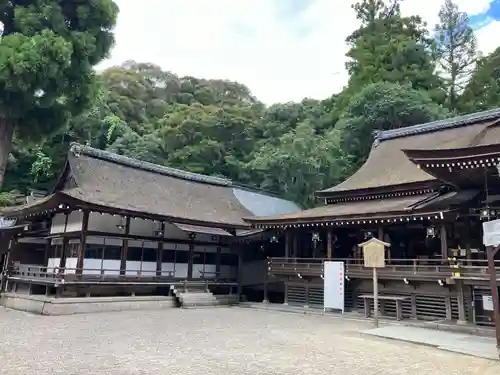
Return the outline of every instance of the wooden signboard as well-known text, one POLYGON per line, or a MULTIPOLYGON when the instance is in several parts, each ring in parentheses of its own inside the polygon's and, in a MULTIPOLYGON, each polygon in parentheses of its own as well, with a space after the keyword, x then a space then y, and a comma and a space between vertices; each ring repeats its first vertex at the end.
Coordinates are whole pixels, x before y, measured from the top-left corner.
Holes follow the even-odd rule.
POLYGON ((371 239, 365 242, 358 245, 363 251, 364 262, 364 266, 370 268, 385 268, 385 248, 390 246, 390 244, 372 237, 371 239))
POLYGON ((363 251, 364 262, 364 266, 373 269, 373 288, 374 310, 374 324, 378 329, 378 283, 377 268, 385 268, 385 248, 390 246, 390 244, 380 240, 372 237, 371 239, 358 245, 363 251))

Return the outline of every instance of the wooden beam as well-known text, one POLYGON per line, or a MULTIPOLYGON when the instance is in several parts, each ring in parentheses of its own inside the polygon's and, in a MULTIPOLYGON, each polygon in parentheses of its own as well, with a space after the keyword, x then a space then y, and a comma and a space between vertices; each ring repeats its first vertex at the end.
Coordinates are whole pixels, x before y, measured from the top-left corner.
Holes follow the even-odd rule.
POLYGON ((80 239, 80 242, 77 255, 77 262, 76 269, 77 267, 76 273, 80 275, 82 274, 84 262, 84 255, 85 251, 87 234, 89 218, 89 211, 83 211, 82 227, 80 239))
MULTIPOLYGON (((188 240, 173 238, 166 238, 160 239, 154 236, 150 236, 132 235, 133 234, 126 235, 123 233, 111 233, 96 231, 88 231, 86 236, 113 238, 143 241, 155 242, 160 240, 163 242, 168 242, 176 244, 186 244, 188 245, 194 241, 188 240)), ((58 238, 69 237, 74 239, 78 239, 80 235, 80 231, 75 231, 73 232, 64 234, 64 233, 43 237, 41 238, 58 238)), ((196 241, 196 244, 202 246, 227 246, 227 243, 219 242, 200 241, 196 241)))

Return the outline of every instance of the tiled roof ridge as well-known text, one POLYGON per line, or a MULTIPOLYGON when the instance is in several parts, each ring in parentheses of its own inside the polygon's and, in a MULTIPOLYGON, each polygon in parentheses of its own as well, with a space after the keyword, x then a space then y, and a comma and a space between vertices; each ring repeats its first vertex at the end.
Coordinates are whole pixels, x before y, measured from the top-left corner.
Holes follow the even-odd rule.
POLYGON ((402 128, 374 132, 375 144, 376 145, 380 142, 387 140, 426 133, 440 130, 453 128, 493 119, 500 118, 500 108, 453 117, 451 118, 420 124, 402 128))
POLYGON ((111 162, 125 166, 150 172, 191 181, 221 186, 232 187, 233 185, 232 181, 229 179, 204 175, 192 172, 185 171, 174 168, 163 166, 148 162, 142 161, 110 152, 75 143, 71 143, 70 148, 70 152, 77 156, 81 154, 95 158, 111 162))

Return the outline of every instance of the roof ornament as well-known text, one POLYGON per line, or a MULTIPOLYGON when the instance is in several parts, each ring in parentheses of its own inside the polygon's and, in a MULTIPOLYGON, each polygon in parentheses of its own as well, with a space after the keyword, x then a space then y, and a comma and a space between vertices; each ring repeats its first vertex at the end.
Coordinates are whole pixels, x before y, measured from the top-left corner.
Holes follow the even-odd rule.
POLYGON ((70 151, 72 152, 74 156, 79 157, 80 157, 80 152, 81 150, 78 144, 76 143, 71 143, 70 147, 70 151))
POLYGON ((373 134, 374 140, 373 146, 376 147, 380 144, 381 131, 379 130, 374 130, 372 134, 373 134))

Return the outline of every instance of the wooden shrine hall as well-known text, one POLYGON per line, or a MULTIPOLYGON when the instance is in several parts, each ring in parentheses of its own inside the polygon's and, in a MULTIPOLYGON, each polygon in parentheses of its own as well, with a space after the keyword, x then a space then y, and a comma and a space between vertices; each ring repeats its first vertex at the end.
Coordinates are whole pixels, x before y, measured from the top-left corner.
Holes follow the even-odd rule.
POLYGON ((241 285, 242 264, 249 249, 267 240, 268 233, 260 229, 254 229, 241 218, 254 215, 272 216, 301 210, 294 203, 263 192, 238 185, 227 179, 206 176, 144 162, 77 144, 72 144, 63 170, 52 192, 48 195, 23 205, 3 209, 0 214, 14 225, 11 229, 3 228, 3 232, 12 234, 7 242, 3 236, 4 269, 2 281, 3 291, 64 296, 107 295, 168 293, 168 288, 179 283, 203 283, 207 288, 232 291, 241 285))
MULTIPOLYGON (((344 261, 346 282, 345 307, 363 312, 367 303, 374 303, 365 297, 373 292, 372 271, 363 266, 362 254, 358 245, 373 236, 391 245, 386 251, 386 266, 379 271, 379 294, 389 298, 379 306, 383 315, 396 317, 396 300, 402 300, 402 317, 407 318, 488 325, 494 325, 494 312, 485 249, 483 245, 482 222, 500 218, 500 182, 498 166, 500 162, 500 109, 487 111, 409 127, 377 132, 368 158, 358 171, 339 185, 317 192, 317 197, 324 201, 324 205, 312 209, 270 217, 249 217, 245 219, 256 229, 273 230, 281 243, 280 257, 270 257, 268 282, 282 287, 284 303, 323 307, 323 274, 325 260, 344 261)), ((496 270, 500 270, 500 255, 496 254, 496 270)))

